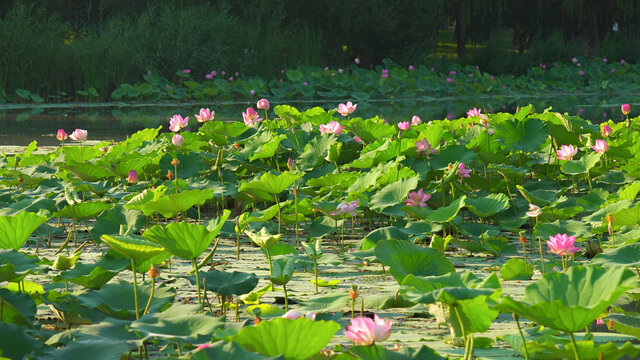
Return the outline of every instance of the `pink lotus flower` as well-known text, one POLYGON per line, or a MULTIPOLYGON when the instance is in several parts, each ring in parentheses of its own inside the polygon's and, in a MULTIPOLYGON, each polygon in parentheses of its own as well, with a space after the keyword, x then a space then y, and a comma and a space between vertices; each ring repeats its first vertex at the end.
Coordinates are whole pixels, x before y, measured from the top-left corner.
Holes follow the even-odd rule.
POLYGON ((266 99, 260 99, 257 103, 257 108, 263 110, 269 110, 270 108, 270 104, 268 100, 266 99))
POLYGON ((382 73, 381 76, 381 78, 388 78, 389 74, 387 73, 382 73))
POLYGON ((457 71, 453 70, 449 72, 449 75, 454 75, 457 73, 455 72, 457 71))
POLYGON ((408 199, 405 199, 405 204, 406 206, 417 207, 425 207, 427 206, 426 202, 431 198, 431 194, 425 194, 422 188, 420 188, 417 192, 413 191, 408 194, 408 199))
POLYGON ((329 123, 320 125, 319 129, 322 134, 336 134, 336 135, 340 134, 343 128, 338 121, 332 121, 329 123))
POLYGON ((467 168, 466 170, 465 163, 463 162, 461 162, 458 167, 457 175, 461 178, 470 178, 470 172, 467 168))
POLYGON ((207 74, 205 74, 205 78, 210 80, 211 79, 213 78, 213 75, 209 73, 207 74))
POLYGON ((621 110, 624 115, 628 115, 630 112, 630 105, 628 104, 625 104, 621 105, 621 110))
POLYGON ((256 91, 252 89, 251 91, 250 89, 250 95, 253 96, 256 94, 256 91))
POLYGON ((573 59, 572 57, 572 62, 575 63, 579 62, 578 61, 578 60, 575 56, 573 59))
POLYGON ((436 154, 438 151, 434 149, 431 148, 431 146, 426 138, 425 138, 421 141, 417 141, 415 144, 416 152, 418 156, 426 155, 427 157, 432 154, 436 154))
POLYGON ((214 119, 215 115, 215 111, 211 111, 207 108, 201 108, 199 114, 195 114, 195 118, 196 118, 198 122, 203 123, 214 119))
POLYGON ((446 78, 446 82, 451 83, 453 82, 453 79, 450 78, 446 78))
POLYGON ((338 109, 338 113, 339 113, 343 116, 347 116, 354 112, 356 110, 357 104, 352 104, 349 100, 346 104, 342 103, 339 104, 338 109))
POLYGON ((582 70, 579 70, 578 74, 581 76, 582 76, 586 73, 582 70))
POLYGON ((179 134, 175 134, 172 139, 172 143, 177 147, 179 148, 184 144, 184 140, 183 136, 179 134))
POLYGON ((346 201, 342 201, 337 207, 335 211, 331 212, 330 215, 336 216, 344 214, 348 214, 352 216, 357 216, 355 209, 358 205, 359 204, 358 200, 355 200, 348 203, 346 201))
POLYGON ((430 71, 434 72, 436 70, 435 67, 431 67, 430 70, 430 71))
POLYGON ((527 214, 526 215, 530 217, 537 217, 541 215, 542 213, 541 208, 533 204, 529 204, 529 207, 530 211, 525 213, 527 214))
POLYGON ((340 68, 339 70, 338 68, 338 73, 340 74, 344 74, 343 73, 344 70, 340 68))
POLYGON ((81 142, 86 140, 87 138, 88 132, 87 130, 79 129, 75 129, 69 137, 72 140, 81 142))
POLYGON ((68 138, 68 134, 62 129, 58 129, 56 137, 59 141, 63 141, 67 139, 68 138))
POLYGON ((601 130, 601 136, 605 138, 609 136, 614 132, 612 130, 608 125, 604 124, 601 130))
POLYGON ((137 170, 130 170, 128 176, 128 182, 131 184, 136 184, 138 181, 138 175, 136 171, 137 170))
POLYGON ((609 62, 607 61, 609 60, 605 57, 601 60, 605 63, 609 62))
POLYGON ((211 75, 215 77, 217 74, 217 70, 216 72, 215 70, 211 72, 211 75))
POLYGON ((189 69, 184 69, 183 72, 184 74, 188 74, 192 71, 189 69))
POLYGON ((470 117, 479 117, 483 119, 488 120, 488 119, 487 115, 481 113, 481 109, 478 109, 474 107, 475 108, 471 109, 467 112, 467 116, 470 117))
POLYGON ((399 122, 397 125, 400 130, 405 130, 409 129, 410 125, 411 124, 407 121, 403 122, 399 122))
POLYGON ((412 118, 411 123, 413 126, 417 126, 421 124, 422 124, 422 120, 416 115, 415 114, 412 118))
POLYGON ((295 162, 292 158, 288 158, 287 162, 287 166, 289 170, 291 170, 295 169, 295 162))
POLYGON ((173 132, 177 132, 189 125, 188 124, 189 117, 184 118, 180 115, 175 114, 170 120, 170 125, 169 129, 173 132))
POLYGON ((572 254, 580 250, 579 248, 574 246, 576 240, 576 236, 567 236, 567 234, 559 234, 559 233, 555 236, 549 236, 550 240, 547 241, 547 243, 550 248, 551 252, 552 252, 558 255, 567 255, 572 254))
POLYGON ((199 351, 203 349, 209 348, 211 347, 210 344, 201 344, 197 347, 196 351, 199 351))
POLYGON ((312 320, 315 321, 316 315, 316 313, 311 312, 307 312, 305 316, 300 312, 296 310, 290 310, 280 317, 282 318, 286 318, 292 320, 296 320, 296 319, 304 317, 312 320))
POLYGON ((374 314, 374 319, 369 319, 371 318, 361 316, 351 320, 350 325, 343 333, 357 345, 366 346, 385 340, 389 337, 391 332, 392 320, 385 321, 376 314, 374 314))
POLYGON ((354 141, 355 141, 359 143, 363 143, 363 141, 357 136, 355 136, 353 137, 354 141))
POLYGON ((598 153, 602 153, 601 154, 605 152, 609 149, 609 146, 605 140, 597 139, 594 146, 592 146, 592 149, 598 153))
POLYGON ((360 60, 357 56, 354 60, 355 64, 359 65, 360 64, 360 60))
POLYGON ((561 149, 557 150, 557 155, 558 159, 563 160, 572 160, 573 157, 577 154, 578 150, 578 148, 570 144, 571 145, 563 145, 562 144, 561 149))
POLYGON ((248 126, 252 126, 258 122, 262 121, 263 119, 259 117, 258 113, 251 107, 247 108, 246 112, 242 112, 243 116, 244 123, 248 126))
POLYGON ((408 70, 412 71, 416 68, 412 65, 409 65, 408 68, 408 70))

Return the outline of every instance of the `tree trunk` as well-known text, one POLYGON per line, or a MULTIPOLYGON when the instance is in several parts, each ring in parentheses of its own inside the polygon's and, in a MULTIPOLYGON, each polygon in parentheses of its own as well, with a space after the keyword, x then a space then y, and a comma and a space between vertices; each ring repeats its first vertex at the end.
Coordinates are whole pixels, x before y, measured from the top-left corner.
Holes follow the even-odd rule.
POLYGON ((467 0, 454 0, 454 16, 455 22, 454 33, 456 38, 457 44, 457 55, 459 59, 463 59, 466 55, 466 51, 465 24, 463 5, 462 3, 467 0))

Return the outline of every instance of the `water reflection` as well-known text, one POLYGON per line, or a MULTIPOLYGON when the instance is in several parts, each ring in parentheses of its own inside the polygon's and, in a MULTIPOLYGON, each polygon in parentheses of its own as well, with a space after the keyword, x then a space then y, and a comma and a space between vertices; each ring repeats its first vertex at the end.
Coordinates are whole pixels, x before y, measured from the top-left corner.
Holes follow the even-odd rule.
MULTIPOLYGON (((215 120, 230 121, 242 121, 241 112, 250 106, 256 107, 254 103, 240 102, 212 103, 151 104, 125 104, 115 105, 111 103, 91 104, 57 104, 36 106, 19 104, 0 106, 0 145, 25 145, 36 139, 39 145, 58 145, 55 135, 59 127, 70 133, 77 127, 89 130, 89 140, 109 140, 118 141, 126 138, 129 134, 147 127, 163 126, 163 131, 168 131, 168 120, 174 113, 190 117, 192 131, 198 126, 193 114, 197 113, 201 107, 208 107, 216 112, 215 120)), ((465 116, 467 110, 474 107, 482 108, 484 112, 514 112, 517 106, 533 104, 538 113, 551 106, 555 112, 577 114, 596 123, 611 118, 618 122, 621 118, 619 104, 629 102, 626 96, 605 96, 565 94, 549 97, 525 97, 516 95, 509 97, 458 97, 434 98, 430 97, 359 101, 352 99, 358 106, 355 116, 367 118, 379 115, 391 122, 410 121, 413 115, 418 115, 425 121, 433 119, 454 118, 465 116)), ((302 111, 317 105, 325 109, 336 108, 342 100, 313 102, 306 101, 271 101, 271 107, 285 103, 295 107, 302 111)))

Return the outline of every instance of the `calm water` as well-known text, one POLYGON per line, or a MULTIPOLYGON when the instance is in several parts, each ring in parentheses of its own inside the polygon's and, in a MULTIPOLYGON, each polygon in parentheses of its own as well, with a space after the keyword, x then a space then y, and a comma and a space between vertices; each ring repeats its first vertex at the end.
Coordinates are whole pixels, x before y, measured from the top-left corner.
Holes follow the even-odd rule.
MULTIPOLYGON (((57 145, 56 133, 59 128, 65 129, 68 134, 76 128, 88 129, 89 133, 89 140, 121 140, 134 132, 147 127, 155 127, 163 125, 163 131, 168 131, 168 121, 172 115, 177 114, 190 117, 193 131, 198 125, 193 115, 202 107, 207 107, 216 112, 216 120, 229 121, 242 121, 242 111, 256 103, 241 102, 229 103, 220 103, 140 104, 115 104, 111 103, 91 104, 46 104, 37 106, 24 104, 0 105, 0 145, 25 145, 36 139, 39 145, 57 145)), ((517 106, 532 104, 540 112, 551 106, 555 112, 578 114, 596 123, 609 118, 620 120, 619 104, 630 101, 620 98, 602 98, 592 95, 559 95, 551 97, 490 97, 472 98, 468 97, 430 98, 406 100, 382 100, 358 102, 358 107, 354 115, 365 118, 379 115, 391 122, 410 120, 412 115, 418 115, 425 121, 433 119, 451 118, 465 116, 467 110, 474 107, 482 108, 484 112, 498 112, 503 111, 514 112, 517 106)), ((346 100, 336 100, 332 102, 287 101, 280 103, 273 101, 271 107, 284 103, 293 106, 301 111, 316 106, 328 109, 336 108, 339 103, 346 100)))

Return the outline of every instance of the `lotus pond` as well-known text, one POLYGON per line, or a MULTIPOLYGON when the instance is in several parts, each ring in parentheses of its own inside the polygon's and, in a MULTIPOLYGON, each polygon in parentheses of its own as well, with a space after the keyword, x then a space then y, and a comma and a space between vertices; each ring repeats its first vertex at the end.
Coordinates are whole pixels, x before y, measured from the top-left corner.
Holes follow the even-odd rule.
POLYGON ((622 108, 627 120, 595 124, 580 117, 526 106, 512 113, 485 114, 473 108, 464 118, 436 120, 416 117, 391 125, 381 117, 359 118, 357 105, 348 103, 331 110, 315 107, 302 111, 284 104, 272 108, 265 101, 243 113, 243 121, 222 122, 205 108, 189 120, 177 115, 163 126, 145 128, 118 142, 87 142, 92 132, 59 130, 60 147, 39 149, 36 142, 0 158, 0 358, 14 359, 120 359, 135 358, 432 359, 460 358, 601 359, 636 358, 640 353, 640 317, 638 281, 640 258, 640 205, 635 201, 640 189, 640 133, 628 107, 622 108))

